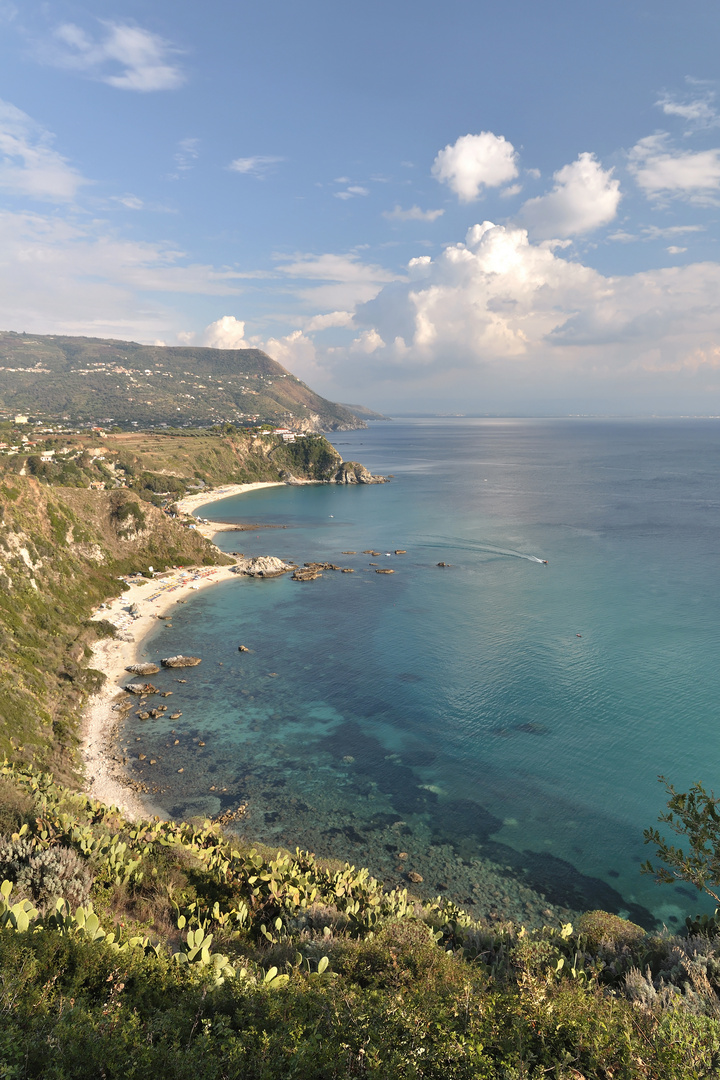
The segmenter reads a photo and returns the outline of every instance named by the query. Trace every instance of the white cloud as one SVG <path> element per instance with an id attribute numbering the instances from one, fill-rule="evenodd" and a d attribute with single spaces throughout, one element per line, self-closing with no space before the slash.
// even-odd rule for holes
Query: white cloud
<path id="1" fill-rule="evenodd" d="M 360 185 L 352 185 L 343 191 L 335 192 L 334 196 L 342 200 L 346 200 L 358 197 L 363 197 L 369 195 L 369 189 Z"/>
<path id="2" fill-rule="evenodd" d="M 449 144 L 437 154 L 431 170 L 432 174 L 439 182 L 446 183 L 463 203 L 479 199 L 482 187 L 497 187 L 515 178 L 518 174 L 516 153 L 512 144 L 503 137 L 484 131 L 477 135 L 469 134 L 459 137 L 453 145 Z"/>
<path id="3" fill-rule="evenodd" d="M 141 210 L 145 208 L 143 200 L 136 196 L 129 194 L 122 196 L 114 197 L 114 201 L 118 202 L 127 208 L 133 210 Z"/>
<path id="4" fill-rule="evenodd" d="M 638 234 L 632 234 L 620 228 L 608 236 L 606 240 L 625 243 L 634 242 L 646 242 L 661 239 L 670 239 L 688 234 L 704 232 L 706 226 L 698 225 L 684 225 L 660 227 L 652 225 L 643 227 Z"/>
<path id="5" fill-rule="evenodd" d="M 521 184 L 517 183 L 509 186 L 503 190 L 499 195 L 503 198 L 508 198 L 513 197 L 521 193 L 523 189 Z"/>
<path id="6" fill-rule="evenodd" d="M 428 403 L 452 400 L 482 408 L 523 407 L 543 412 L 543 400 L 583 402 L 583 411 L 632 410 L 625 390 L 644 411 L 660 403 L 665 385 L 667 411 L 677 411 L 683 393 L 695 393 L 695 409 L 702 408 L 704 387 L 662 382 L 669 374 L 720 371 L 720 264 L 711 263 L 672 267 L 625 276 L 608 277 L 528 240 L 526 231 L 484 223 L 470 229 L 464 242 L 449 247 L 438 256 L 410 260 L 407 282 L 392 282 L 355 313 L 354 323 L 362 330 L 350 346 L 319 351 L 314 361 L 329 393 L 335 385 L 355 393 L 371 380 L 380 399 L 394 392 L 400 401 L 411 384 L 416 401 L 424 391 Z M 720 395 L 720 376 L 712 386 Z"/>
<path id="7" fill-rule="evenodd" d="M 617 229 L 616 231 L 606 237 L 608 241 L 626 243 L 636 242 L 642 238 L 638 235 L 630 233 L 623 229 Z"/>
<path id="8" fill-rule="evenodd" d="M 58 66 L 86 72 L 101 81 L 118 89 L 145 92 L 176 89 L 184 83 L 185 77 L 175 58 L 180 50 L 156 34 L 133 24 L 102 21 L 104 35 L 96 40 L 78 26 L 71 23 L 61 25 L 54 34 L 60 46 L 50 54 L 50 60 Z"/>
<path id="9" fill-rule="evenodd" d="M 385 343 L 375 328 L 363 331 L 350 345 L 350 353 L 370 355 L 385 347 Z"/>
<path id="10" fill-rule="evenodd" d="M 445 211 L 443 209 L 427 210 L 422 210 L 419 206 L 415 205 L 405 211 L 399 204 L 396 204 L 392 211 L 383 211 L 383 217 L 389 220 L 406 221 L 416 221 L 433 222 L 443 215 Z"/>
<path id="11" fill-rule="evenodd" d="M 272 165 L 283 161 L 284 158 L 277 156 L 270 156 L 256 155 L 250 157 L 242 158 L 238 158 L 232 161 L 228 167 L 230 170 L 246 175 L 252 175 L 258 177 L 263 177 Z"/>
<path id="12" fill-rule="evenodd" d="M 701 204 L 716 204 L 715 195 L 720 187 L 720 148 L 694 152 L 681 152 L 674 149 L 667 133 L 659 133 L 640 140 L 629 153 L 629 167 L 639 187 L 651 198 L 672 196 L 683 197 Z"/>
<path id="13" fill-rule="evenodd" d="M 321 331 L 329 328 L 348 327 L 353 324 L 353 316 L 352 312 L 346 311 L 336 311 L 314 316 L 306 323 L 304 328 L 307 333 Z"/>
<path id="14" fill-rule="evenodd" d="M 0 187 L 14 194 L 27 196 L 33 199 L 58 203 L 72 202 L 79 188 L 88 183 L 52 146 L 52 136 L 18 108 L 6 102 L 0 101 Z"/>
<path id="15" fill-rule="evenodd" d="M 247 349 L 251 347 L 245 339 L 245 323 L 240 319 L 236 319 L 234 315 L 224 315 L 205 328 L 202 343 L 212 349 Z"/>
<path id="16" fill-rule="evenodd" d="M 175 154 L 174 159 L 176 167 L 179 171 L 189 171 L 194 165 L 199 156 L 199 139 L 195 137 L 188 137 L 181 140 L 178 144 L 178 149 Z"/>
<path id="17" fill-rule="evenodd" d="M 121 239 L 105 223 L 64 220 L 56 215 L 0 212 L 0 327 L 51 333 L 80 333 L 150 340 L 166 334 L 186 318 L 184 304 L 174 311 L 172 296 L 230 296 L 240 294 L 240 275 L 233 270 L 191 263 L 184 252 L 161 245 Z"/>
<path id="18" fill-rule="evenodd" d="M 670 238 L 690 233 L 705 232 L 705 226 L 697 224 L 685 225 L 662 227 L 652 226 L 643 229 L 643 233 L 651 239 L 660 238 Z"/>
<path id="19" fill-rule="evenodd" d="M 302 373 L 302 377 L 310 378 L 317 369 L 317 351 L 313 339 L 307 336 L 303 331 L 298 329 L 281 338 L 272 338 L 262 341 L 258 338 L 252 338 L 252 345 L 263 350 L 275 360 L 294 374 Z"/>
<path id="20" fill-rule="evenodd" d="M 667 115 L 684 119 L 692 129 L 704 129 L 718 125 L 720 119 L 714 106 L 715 94 L 712 90 L 707 90 L 701 95 L 688 96 L 683 100 L 678 100 L 675 96 L 668 94 L 663 95 L 655 104 Z"/>
<path id="21" fill-rule="evenodd" d="M 319 255 L 309 254 L 297 255 L 290 261 L 283 261 L 278 268 L 284 275 L 303 281 L 324 283 L 299 290 L 299 297 L 315 308 L 346 311 L 376 295 L 382 285 L 396 280 L 398 275 L 378 265 L 362 262 L 356 252 L 345 254 L 326 253 Z"/>
<path id="22" fill-rule="evenodd" d="M 683 253 L 687 251 L 687 247 L 683 247 L 672 245 L 666 248 L 669 253 L 674 255 Z"/>
<path id="23" fill-rule="evenodd" d="M 565 237 L 587 233 L 613 220 L 621 198 L 619 181 L 612 178 L 612 169 L 604 170 L 593 154 L 585 152 L 579 155 L 576 161 L 563 167 L 554 174 L 555 186 L 548 194 L 528 200 L 520 210 L 521 220 L 528 225 L 532 234 L 538 238 Z"/>

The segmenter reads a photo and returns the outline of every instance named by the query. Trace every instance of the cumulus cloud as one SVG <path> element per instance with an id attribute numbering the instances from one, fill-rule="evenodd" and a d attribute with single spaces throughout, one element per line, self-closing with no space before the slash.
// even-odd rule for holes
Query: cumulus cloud
<path id="1" fill-rule="evenodd" d="M 700 204 L 715 204 L 717 191 L 720 187 L 720 148 L 694 152 L 675 150 L 667 133 L 659 133 L 641 139 L 629 153 L 629 167 L 638 185 L 650 198 L 681 197 Z"/>
<path id="2" fill-rule="evenodd" d="M 287 369 L 295 374 L 299 373 L 305 378 L 312 378 L 317 369 L 318 359 L 317 350 L 313 339 L 305 334 L 302 330 L 298 329 L 285 336 L 278 338 L 272 337 L 264 341 L 253 339 L 253 346 L 260 348 Z"/>
<path id="3" fill-rule="evenodd" d="M 410 284 L 394 283 L 357 311 L 356 323 L 371 326 L 383 341 L 397 343 L 388 350 L 413 364 L 433 364 L 441 357 L 457 356 L 460 365 L 471 359 L 523 356 L 531 342 L 542 340 L 566 322 L 568 305 L 599 288 L 600 277 L 592 270 L 556 257 L 551 250 L 530 243 L 524 230 L 502 228 L 487 221 L 470 229 L 464 242 L 449 247 L 435 259 L 425 255 L 411 260 L 408 266 Z"/>
<path id="4" fill-rule="evenodd" d="M 0 101 L 0 187 L 16 195 L 23 195 L 46 202 L 65 203 L 73 201 L 81 185 L 89 183 L 52 147 L 53 137 L 25 113 L 4 101 Z"/>
<path id="5" fill-rule="evenodd" d="M 245 322 L 237 319 L 233 316 L 223 316 L 205 328 L 202 343 L 205 346 L 218 349 L 239 349 L 251 347 L 245 339 Z"/>
<path id="6" fill-rule="evenodd" d="M 185 77 L 175 58 L 179 52 L 177 48 L 157 34 L 132 24 L 103 21 L 103 34 L 95 38 L 75 24 L 67 23 L 60 26 L 55 33 L 57 47 L 48 54 L 49 59 L 58 66 L 87 73 L 105 83 L 118 89 L 145 92 L 176 89 L 184 83 Z"/>
<path id="7" fill-rule="evenodd" d="M 479 199 L 483 187 L 498 187 L 512 180 L 518 175 L 517 156 L 513 146 L 502 136 L 484 131 L 476 135 L 470 134 L 459 137 L 454 144 L 449 144 L 437 154 L 431 170 L 432 174 L 439 182 L 447 184 L 463 203 Z"/>
<path id="8" fill-rule="evenodd" d="M 284 158 L 276 156 L 270 156 L 256 155 L 251 157 L 239 158 L 232 161 L 228 167 L 232 171 L 245 175 L 252 175 L 259 178 L 265 176 L 271 166 L 284 160 Z"/>
<path id="9" fill-rule="evenodd" d="M 369 377 L 401 392 L 411 381 L 416 395 L 427 391 L 431 398 L 498 405 L 498 399 L 528 408 L 552 394 L 555 401 L 574 395 L 591 412 L 599 385 L 622 412 L 624 385 L 650 392 L 659 373 L 708 370 L 720 335 L 720 265 L 715 263 L 672 267 L 632 275 L 607 277 L 528 239 L 526 231 L 485 222 L 470 229 L 464 242 L 449 247 L 434 259 L 425 255 L 408 263 L 408 280 L 388 283 L 374 299 L 358 308 L 354 321 L 360 332 L 349 347 L 328 349 L 319 364 L 357 380 L 356 391 Z M 678 401 L 669 397 L 670 412 L 677 409 Z"/>
<path id="10" fill-rule="evenodd" d="M 521 208 L 520 217 L 536 238 L 568 237 L 588 233 L 614 220 L 621 197 L 619 181 L 612 177 L 613 169 L 604 170 L 593 154 L 585 152 L 580 154 L 576 161 L 565 166 L 554 174 L 554 187 L 548 194 L 528 200 Z"/>
<path id="11" fill-rule="evenodd" d="M 418 206 L 414 205 L 408 209 L 404 209 L 397 203 L 392 211 L 383 211 L 383 217 L 389 220 L 402 221 L 414 221 L 433 222 L 443 215 L 445 211 L 443 209 L 423 210 Z"/>

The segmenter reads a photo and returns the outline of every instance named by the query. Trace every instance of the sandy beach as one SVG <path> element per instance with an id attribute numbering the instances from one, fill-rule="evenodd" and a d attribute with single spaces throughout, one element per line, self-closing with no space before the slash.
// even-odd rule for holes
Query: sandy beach
<path id="1" fill-rule="evenodd" d="M 156 627 L 158 616 L 166 614 L 176 603 L 216 583 L 236 579 L 231 566 L 178 569 L 156 578 L 130 582 L 128 589 L 93 612 L 92 618 L 112 622 L 121 636 L 99 640 L 94 646 L 91 666 L 107 675 L 103 688 L 88 701 L 83 717 L 81 754 L 85 765 L 87 793 L 94 799 L 119 807 L 130 819 L 146 818 L 160 811 L 145 798 L 141 799 L 129 784 L 114 737 L 123 715 L 114 708 L 122 686 L 134 677 L 125 668 L 137 661 L 141 644 L 150 631 Z M 178 508 L 186 514 L 203 505 L 260 488 L 283 485 L 274 483 L 251 483 L 226 486 L 190 496 L 178 502 Z M 197 528 L 209 539 L 223 527 L 209 525 Z M 138 614 L 128 610 L 137 604 Z"/>
<path id="2" fill-rule="evenodd" d="M 259 482 L 230 485 L 203 491 L 185 497 L 176 503 L 179 510 L 184 513 L 191 513 L 198 507 L 233 496 L 264 488 L 279 486 L 285 486 L 281 481 L 275 482 Z"/>

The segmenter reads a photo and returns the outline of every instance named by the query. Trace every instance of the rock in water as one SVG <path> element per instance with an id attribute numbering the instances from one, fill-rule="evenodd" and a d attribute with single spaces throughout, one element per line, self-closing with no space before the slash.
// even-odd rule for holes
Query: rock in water
<path id="1" fill-rule="evenodd" d="M 293 568 L 277 557 L 267 556 L 259 556 L 252 558 L 246 558 L 239 560 L 234 568 L 233 572 L 248 576 L 267 578 L 282 575 Z"/>
<path id="2" fill-rule="evenodd" d="M 339 467 L 332 481 L 337 484 L 374 484 L 387 482 L 387 477 L 376 475 L 372 475 L 366 467 L 356 462 L 343 462 Z"/>
<path id="3" fill-rule="evenodd" d="M 145 684 L 141 683 L 131 683 L 124 688 L 127 692 L 138 695 L 154 694 L 158 692 L 157 688 L 153 685 L 149 683 Z"/>
<path id="4" fill-rule="evenodd" d="M 159 666 L 153 663 L 139 663 L 128 666 L 125 670 L 136 675 L 150 675 L 158 673 L 160 670 Z"/>
<path id="5" fill-rule="evenodd" d="M 196 666 L 202 662 L 200 658 L 181 655 L 177 655 L 172 657 L 164 658 L 161 661 L 162 666 L 170 668 L 180 668 Z"/>
<path id="6" fill-rule="evenodd" d="M 292 576 L 292 581 L 310 581 L 315 580 L 320 577 L 322 577 L 322 574 L 315 570 L 309 569 L 296 569 Z"/>

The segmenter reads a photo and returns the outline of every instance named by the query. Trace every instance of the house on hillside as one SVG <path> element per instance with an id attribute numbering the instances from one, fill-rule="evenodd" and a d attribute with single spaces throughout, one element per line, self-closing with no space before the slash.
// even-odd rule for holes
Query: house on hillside
<path id="1" fill-rule="evenodd" d="M 273 430 L 272 434 L 277 435 L 282 437 L 284 442 L 291 443 L 295 441 L 295 433 L 291 429 L 285 428 L 279 428 L 274 430 Z"/>

